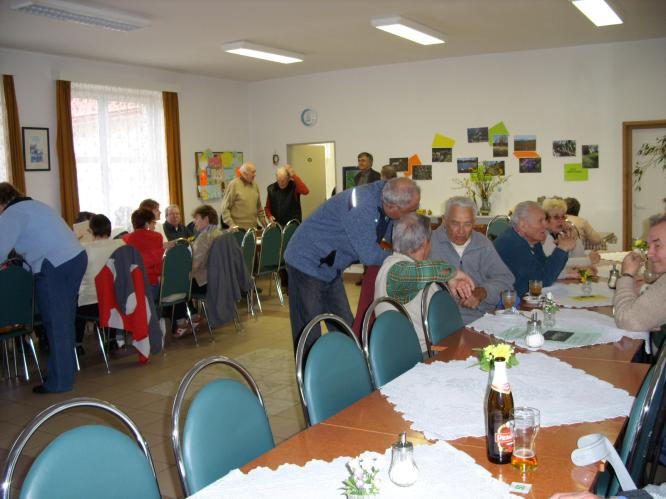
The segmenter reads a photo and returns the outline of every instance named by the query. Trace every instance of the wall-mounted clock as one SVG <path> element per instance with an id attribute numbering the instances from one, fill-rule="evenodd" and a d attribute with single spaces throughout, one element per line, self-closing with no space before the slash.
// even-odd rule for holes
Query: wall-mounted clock
<path id="1" fill-rule="evenodd" d="M 301 112 L 300 119 L 302 124 L 309 127 L 314 126 L 317 122 L 317 117 L 318 119 L 317 113 L 314 109 L 310 108 L 306 108 Z"/>

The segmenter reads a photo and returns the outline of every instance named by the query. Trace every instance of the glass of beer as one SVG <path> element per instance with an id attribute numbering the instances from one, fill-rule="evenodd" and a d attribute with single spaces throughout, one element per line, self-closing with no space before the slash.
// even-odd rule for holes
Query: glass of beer
<path id="1" fill-rule="evenodd" d="M 536 299 L 540 297 L 542 290 L 543 286 L 543 282 L 540 280 L 529 280 L 529 293 L 531 298 Z"/>
<path id="2" fill-rule="evenodd" d="M 536 470 L 538 466 L 538 462 L 536 452 L 536 439 L 540 426 L 540 413 L 538 409 L 529 407 L 516 407 L 514 410 L 514 448 L 511 460 L 512 465 L 523 473 Z"/>
<path id="3" fill-rule="evenodd" d="M 516 290 L 504 290 L 501 294 L 502 305 L 505 309 L 504 314 L 515 314 L 516 312 L 514 306 L 516 302 Z"/>

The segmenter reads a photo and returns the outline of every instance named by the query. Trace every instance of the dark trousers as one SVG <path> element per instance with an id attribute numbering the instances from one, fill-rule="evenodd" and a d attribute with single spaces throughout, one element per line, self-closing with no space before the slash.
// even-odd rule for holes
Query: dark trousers
<path id="1" fill-rule="evenodd" d="M 57 392 L 70 391 L 73 387 L 75 371 L 74 341 L 75 337 L 75 317 L 79 287 L 87 265 L 87 253 L 83 251 L 75 257 L 55 268 L 47 259 L 43 261 L 41 270 L 36 276 L 36 298 L 50 347 L 47 368 L 47 377 L 44 382 L 44 386 L 48 391 Z"/>
<path id="2" fill-rule="evenodd" d="M 318 315 L 324 313 L 331 313 L 337 315 L 351 326 L 353 317 L 345 291 L 341 275 L 328 283 L 308 275 L 292 267 L 288 267 L 290 319 L 295 352 L 301 333 L 308 322 Z M 320 327 L 317 325 L 309 336 L 304 350 L 307 354 L 313 343 L 321 336 Z"/>

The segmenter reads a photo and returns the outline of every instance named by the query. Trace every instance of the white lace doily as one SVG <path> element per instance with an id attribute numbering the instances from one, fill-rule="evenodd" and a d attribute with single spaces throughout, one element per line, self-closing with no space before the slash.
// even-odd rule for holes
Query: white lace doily
<path id="1" fill-rule="evenodd" d="M 454 497 L 477 498 L 502 498 L 517 497 L 510 494 L 508 485 L 496 479 L 469 456 L 443 441 L 432 445 L 420 445 L 414 447 L 414 456 L 419 472 L 419 477 L 415 484 L 407 488 L 399 487 L 391 482 L 388 476 L 391 454 L 390 448 L 381 458 L 378 453 L 368 452 L 362 454 L 361 458 L 379 458 L 383 463 L 380 473 L 379 498 L 403 498 L 407 497 L 430 498 Z M 342 483 L 349 475 L 346 465 L 352 458 L 340 457 L 330 462 L 319 460 L 308 461 L 303 467 L 291 464 L 284 464 L 274 471 L 264 467 L 254 469 L 246 474 L 237 469 L 193 495 L 191 499 L 236 498 L 266 499 L 315 497 L 319 499 L 339 499 L 344 496 Z"/>
<path id="2" fill-rule="evenodd" d="M 617 328 L 613 318 L 593 311 L 572 309 L 560 309 L 555 315 L 555 325 L 551 327 L 544 327 L 544 332 L 548 330 L 566 331 L 575 332 L 573 336 L 564 341 L 546 341 L 538 350 L 551 351 L 614 342 L 618 341 L 624 336 L 636 339 L 645 340 L 650 336 L 648 332 L 632 332 Z M 508 315 L 499 313 L 497 314 L 487 314 L 467 325 L 472 329 L 493 335 L 505 341 L 513 342 L 526 349 L 525 337 L 527 318 L 524 314 Z M 543 312 L 539 309 L 537 313 L 539 320 L 543 320 Z"/>
<path id="3" fill-rule="evenodd" d="M 620 252 L 601 252 L 600 255 L 602 259 L 603 260 L 604 260 L 621 263 L 626 255 L 630 252 L 627 251 L 624 251 Z"/>
<path id="4" fill-rule="evenodd" d="M 566 284 L 558 282 L 549 287 L 543 288 L 543 293 L 551 292 L 555 300 L 560 306 L 570 308 L 579 308 L 605 306 L 609 306 L 613 304 L 613 300 L 614 290 L 608 288 L 607 282 L 604 280 L 600 282 L 591 282 L 591 295 L 585 297 L 582 292 L 582 286 L 580 283 L 574 284 Z"/>
<path id="5" fill-rule="evenodd" d="M 435 362 L 431 364 L 418 364 L 407 372 L 383 386 L 380 390 L 411 425 L 412 429 L 423 432 L 427 438 L 449 440 L 470 436 L 479 437 L 485 435 L 484 414 L 484 402 L 489 375 L 475 365 L 476 359 L 471 357 L 465 361 Z M 515 405 L 535 407 L 541 411 L 541 423 L 544 427 L 600 420 L 628 415 L 634 399 L 627 393 L 556 358 L 540 353 L 518 353 L 519 364 L 508 370 L 508 376 L 512 391 Z"/>

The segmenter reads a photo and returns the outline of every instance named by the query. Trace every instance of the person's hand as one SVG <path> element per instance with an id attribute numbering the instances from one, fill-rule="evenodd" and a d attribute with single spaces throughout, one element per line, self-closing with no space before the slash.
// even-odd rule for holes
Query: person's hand
<path id="1" fill-rule="evenodd" d="M 598 251 L 594 250 L 596 251 L 592 251 L 589 255 L 590 260 L 593 265 L 595 265 L 599 263 L 601 259 L 601 257 Z"/>
<path id="2" fill-rule="evenodd" d="M 568 252 L 574 249 L 576 245 L 576 239 L 567 234 L 564 237 L 560 236 L 557 240 L 557 246 L 561 249 Z"/>
<path id="3" fill-rule="evenodd" d="M 457 270 L 455 274 L 447 283 L 452 294 L 462 300 L 465 300 L 470 297 L 475 287 L 474 283 L 470 276 L 461 270 Z"/>
<path id="4" fill-rule="evenodd" d="M 233 226 L 231 226 L 228 230 L 231 232 L 237 232 L 239 231 L 239 227 L 235 225 Z"/>
<path id="5" fill-rule="evenodd" d="M 290 178 L 293 178 L 296 174 L 295 170 L 294 169 L 291 165 L 286 165 L 285 168 Z"/>
<path id="6" fill-rule="evenodd" d="M 583 491 L 579 492 L 573 492 L 557 493 L 551 496 L 550 499 L 598 499 L 598 496 L 588 491 Z"/>
<path id="7" fill-rule="evenodd" d="M 460 302 L 462 306 L 468 308 L 474 308 L 478 307 L 481 302 L 487 297 L 487 291 L 482 287 L 476 287 L 468 298 Z"/>
<path id="8" fill-rule="evenodd" d="M 166 250 L 167 250 L 175 246 L 176 245 L 176 241 L 174 240 L 170 241 L 165 241 L 163 244 L 163 249 Z"/>
<path id="9" fill-rule="evenodd" d="M 627 273 L 633 275 L 635 277 L 642 262 L 641 256 L 635 252 L 631 252 L 626 255 L 622 263 L 621 272 L 623 274 Z"/>

